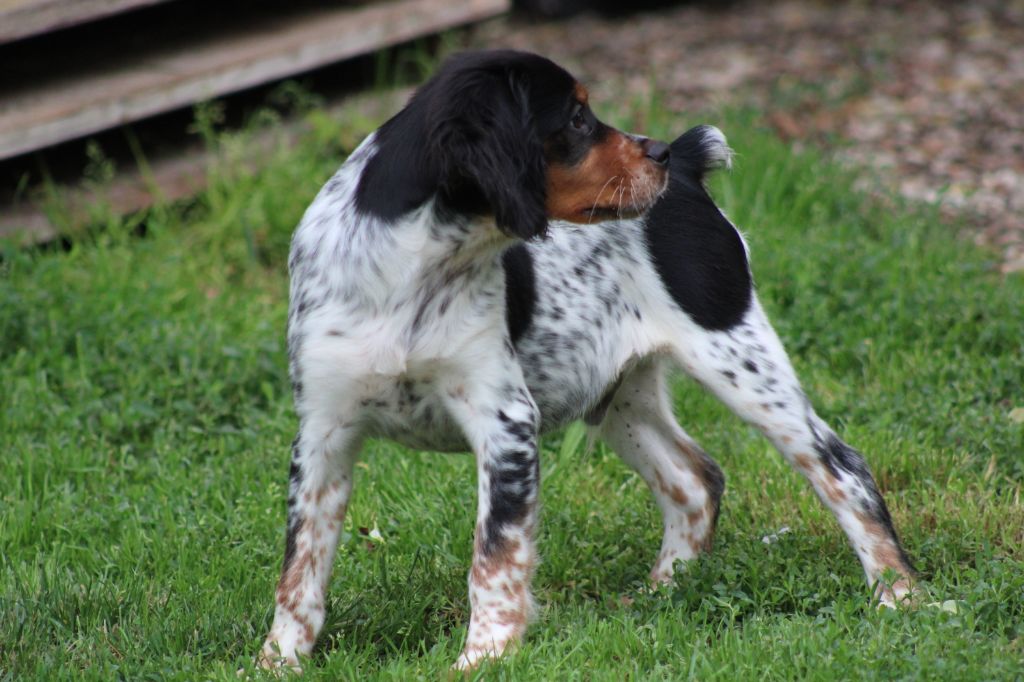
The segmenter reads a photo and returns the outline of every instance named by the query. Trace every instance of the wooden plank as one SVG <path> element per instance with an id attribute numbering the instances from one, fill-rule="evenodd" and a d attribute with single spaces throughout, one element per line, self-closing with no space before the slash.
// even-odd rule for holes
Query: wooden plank
<path id="1" fill-rule="evenodd" d="M 0 43 L 3 43 L 91 21 L 137 8 L 162 3 L 168 0 L 0 0 Z"/>
<path id="2" fill-rule="evenodd" d="M 57 184 L 48 194 L 39 186 L 28 193 L 31 198 L 16 205 L 0 206 L 0 239 L 12 239 L 23 246 L 51 241 L 62 235 L 73 237 L 75 232 L 89 223 L 89 207 L 101 202 L 116 214 L 129 214 L 157 204 L 176 201 L 193 196 L 205 189 L 207 170 L 215 160 L 209 152 L 199 144 L 193 144 L 161 157 L 147 159 L 146 173 L 136 169 L 119 172 L 107 187 L 88 188 Z M 396 112 L 412 94 L 412 88 L 401 88 L 390 91 L 356 95 L 328 105 L 325 112 L 336 120 L 381 121 Z M 256 133 L 248 150 L 246 164 L 253 169 L 263 166 L 272 153 L 283 144 L 290 147 L 310 131 L 303 122 L 286 121 L 284 125 Z M 368 133 L 368 130 L 352 130 L 357 139 Z M 59 215 L 60 228 L 51 219 L 51 211 Z M 56 199 L 47 199 L 47 194 L 54 195 Z"/>
<path id="3" fill-rule="evenodd" d="M 88 226 L 90 219 L 89 207 L 102 203 L 114 214 L 126 215 L 163 202 L 171 202 L 195 195 L 205 187 L 207 169 L 211 161 L 208 154 L 199 147 L 191 147 L 171 156 L 156 161 L 143 173 L 137 169 L 121 173 L 106 187 L 98 189 L 58 185 L 52 189 L 55 199 L 25 202 L 0 210 L 0 239 L 11 239 L 23 246 L 48 242 L 62 236 L 74 237 L 76 231 Z M 34 194 L 43 195 L 38 187 Z M 51 211 L 55 214 L 56 220 L 51 217 Z"/>
<path id="4" fill-rule="evenodd" d="M 26 87 L 0 102 L 0 159 L 16 155 L 287 76 L 507 11 L 511 0 L 396 0 L 357 8 L 335 6 L 259 23 L 229 35 L 213 35 L 195 43 L 182 42 L 145 53 L 134 52 L 124 56 L 125 62 L 115 69 L 50 80 L 39 88 Z"/>

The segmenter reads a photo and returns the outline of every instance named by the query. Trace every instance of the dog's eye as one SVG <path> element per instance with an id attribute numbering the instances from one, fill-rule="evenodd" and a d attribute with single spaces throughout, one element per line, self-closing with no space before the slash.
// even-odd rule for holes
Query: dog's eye
<path id="1" fill-rule="evenodd" d="M 579 109 L 572 118 L 571 123 L 574 128 L 578 130 L 583 130 L 586 126 L 586 120 L 582 109 Z"/>

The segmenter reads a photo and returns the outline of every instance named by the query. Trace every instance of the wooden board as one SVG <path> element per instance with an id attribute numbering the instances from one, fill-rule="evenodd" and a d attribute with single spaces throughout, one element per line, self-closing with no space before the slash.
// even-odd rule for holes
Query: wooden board
<path id="1" fill-rule="evenodd" d="M 0 159 L 13 156 L 284 77 L 507 11 L 511 0 L 394 0 L 360 7 L 338 6 L 317 8 L 295 15 L 247 24 L 233 32 L 207 33 L 192 43 L 183 35 L 173 44 L 125 54 L 119 63 L 35 83 L 30 79 L 0 100 Z"/>
<path id="2" fill-rule="evenodd" d="M 75 232 L 89 224 L 89 207 L 101 203 L 117 214 L 129 214 L 155 205 L 172 202 L 192 197 L 205 189 L 207 168 L 218 160 L 200 144 L 194 143 L 180 148 L 171 153 L 147 159 L 145 172 L 138 168 L 120 171 L 107 186 L 95 187 L 58 184 L 45 193 L 41 187 L 29 192 L 29 197 L 14 205 L 0 205 L 0 239 L 11 239 L 22 245 L 52 241 L 62 235 L 74 238 Z M 362 93 L 325 105 L 325 113 L 333 119 L 366 122 L 382 121 L 399 110 L 412 94 L 413 88 L 401 88 L 382 92 Z M 302 121 L 286 120 L 283 124 L 254 134 L 245 162 L 255 169 L 265 165 L 276 149 L 292 146 L 301 137 L 309 134 L 308 125 Z M 50 211 L 59 214 L 62 229 L 58 229 L 50 217 Z M 354 129 L 355 141 L 371 131 Z"/>
<path id="3" fill-rule="evenodd" d="M 0 43 L 8 42 L 106 17 L 140 7 L 161 3 L 168 0 L 0 0 Z"/>

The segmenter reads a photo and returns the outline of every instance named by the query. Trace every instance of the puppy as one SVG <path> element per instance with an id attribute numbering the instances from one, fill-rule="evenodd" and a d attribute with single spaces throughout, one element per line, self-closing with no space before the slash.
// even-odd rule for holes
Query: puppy
<path id="1" fill-rule="evenodd" d="M 468 592 L 471 612 L 467 641 L 455 667 L 469 668 L 520 640 L 530 614 L 539 482 L 537 435 L 583 417 L 649 485 L 663 514 L 664 538 L 650 577 L 668 581 L 677 562 L 710 548 L 725 480 L 719 467 L 674 420 L 665 372 L 680 367 L 766 435 L 837 517 L 883 602 L 892 604 L 910 592 L 912 569 L 899 543 L 884 502 L 862 456 L 841 441 L 815 413 L 754 293 L 745 243 L 703 188 L 704 173 L 729 164 L 730 151 L 716 128 L 696 127 L 669 145 L 614 130 L 594 117 L 586 88 L 550 60 L 524 52 L 463 53 L 447 61 L 398 114 L 365 140 L 315 198 L 294 235 L 289 263 L 291 276 L 288 348 L 299 430 L 293 444 L 284 560 L 273 625 L 261 653 L 261 664 L 298 666 L 298 658 L 309 654 L 324 621 L 325 594 L 353 483 L 353 469 L 363 437 L 388 437 L 414 448 L 475 453 L 479 504 Z M 897 580 L 882 583 L 887 568 Z"/>

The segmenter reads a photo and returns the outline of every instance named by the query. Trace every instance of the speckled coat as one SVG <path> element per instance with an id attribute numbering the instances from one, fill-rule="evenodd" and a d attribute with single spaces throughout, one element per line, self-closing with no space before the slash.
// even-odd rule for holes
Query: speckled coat
<path id="1" fill-rule="evenodd" d="M 523 635 L 531 608 L 529 583 L 535 561 L 534 539 L 539 481 L 537 435 L 582 417 L 648 484 L 663 515 L 664 537 L 650 577 L 667 581 L 677 565 L 710 548 L 725 480 L 718 466 L 675 421 L 665 376 L 677 368 L 702 384 L 739 416 L 762 432 L 835 514 L 883 603 L 892 604 L 910 593 L 912 571 L 892 527 L 888 511 L 862 457 L 817 417 L 754 293 L 745 243 L 702 186 L 704 172 L 728 164 L 729 151 L 719 130 L 701 126 L 672 144 L 671 179 L 665 195 L 646 217 L 587 225 L 551 223 L 547 239 L 518 243 L 485 219 L 456 215 L 440 220 L 430 201 L 386 229 L 356 208 L 352 194 L 377 143 L 371 135 L 318 194 L 295 234 L 290 261 L 292 279 L 288 345 L 300 429 L 293 450 L 286 554 L 273 626 L 263 650 L 264 660 L 292 663 L 310 651 L 324 619 L 325 592 L 352 485 L 352 469 L 363 437 L 388 437 L 415 448 L 476 452 L 479 494 L 476 545 L 470 579 L 471 623 L 459 667 L 473 666 L 482 656 L 497 655 Z"/>

